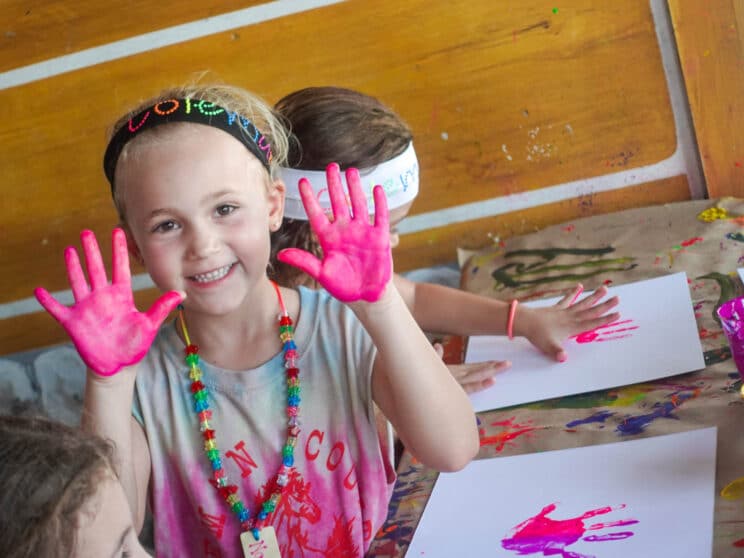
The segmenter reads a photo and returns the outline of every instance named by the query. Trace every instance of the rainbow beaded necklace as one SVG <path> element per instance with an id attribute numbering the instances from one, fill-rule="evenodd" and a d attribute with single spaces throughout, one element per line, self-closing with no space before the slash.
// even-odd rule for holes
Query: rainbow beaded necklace
<path id="1" fill-rule="evenodd" d="M 212 414 L 209 408 L 209 391 L 201 381 L 202 371 L 199 366 L 198 346 L 192 344 L 189 337 L 183 312 L 183 306 L 179 304 L 179 319 L 184 339 L 187 345 L 185 349 L 185 359 L 189 367 L 190 388 L 199 422 L 199 426 L 204 442 L 204 450 L 212 469 L 212 482 L 239 521 L 243 531 L 251 531 L 255 540 L 259 540 L 260 530 L 266 526 L 268 515 L 274 511 L 288 483 L 290 473 L 294 466 L 294 450 L 300 430 L 299 410 L 300 398 L 299 370 L 296 366 L 297 350 L 293 338 L 293 323 L 286 309 L 278 286 L 272 281 L 281 309 L 279 321 L 279 336 L 282 341 L 286 373 L 287 393 L 286 413 L 288 418 L 287 437 L 282 450 L 282 461 L 273 483 L 271 493 L 264 501 L 255 518 L 251 518 L 251 513 L 237 494 L 239 486 L 230 483 L 223 467 L 221 455 L 217 445 L 216 434 L 210 423 Z"/>

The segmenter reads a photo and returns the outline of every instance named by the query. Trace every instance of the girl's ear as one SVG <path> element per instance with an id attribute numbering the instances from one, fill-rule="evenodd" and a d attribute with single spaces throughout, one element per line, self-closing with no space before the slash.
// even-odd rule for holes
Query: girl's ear
<path id="1" fill-rule="evenodd" d="M 282 180 L 278 179 L 271 183 L 267 197 L 269 208 L 269 226 L 272 231 L 277 230 L 282 223 L 285 197 L 286 188 Z"/>

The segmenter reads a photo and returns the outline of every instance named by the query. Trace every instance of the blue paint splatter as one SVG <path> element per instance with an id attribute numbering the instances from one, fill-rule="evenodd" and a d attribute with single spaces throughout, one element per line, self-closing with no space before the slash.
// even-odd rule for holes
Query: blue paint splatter
<path id="1" fill-rule="evenodd" d="M 614 415 L 615 413 L 608 411 L 599 411 L 583 419 L 578 419 L 570 422 L 566 424 L 566 428 L 572 428 L 583 424 L 598 423 L 604 423 L 606 419 Z"/>
<path id="2" fill-rule="evenodd" d="M 616 430 L 622 435 L 634 435 L 642 433 L 647 425 L 659 418 L 667 418 L 677 420 L 680 419 L 672 414 L 675 409 L 680 406 L 683 401 L 696 397 L 694 393 L 688 394 L 681 394 L 671 401 L 667 402 L 658 402 L 651 408 L 655 409 L 651 413 L 635 416 L 628 416 L 618 425 Z"/>

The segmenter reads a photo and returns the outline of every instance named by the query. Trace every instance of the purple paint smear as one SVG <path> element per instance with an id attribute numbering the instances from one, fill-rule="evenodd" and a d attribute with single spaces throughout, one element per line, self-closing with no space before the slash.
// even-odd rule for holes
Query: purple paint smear
<path id="1" fill-rule="evenodd" d="M 566 424 L 566 428 L 572 428 L 583 424 L 598 423 L 604 423 L 606 419 L 614 415 L 616 413 L 604 410 L 603 411 L 599 411 L 583 419 L 578 419 L 570 422 Z"/>
<path id="2" fill-rule="evenodd" d="M 671 401 L 655 403 L 650 413 L 636 416 L 629 416 L 622 421 L 617 427 L 617 431 L 622 435 L 633 435 L 642 433 L 647 425 L 659 418 L 666 418 L 678 420 L 678 417 L 672 414 L 683 402 L 696 397 L 699 391 L 691 393 L 674 394 Z"/>
<path id="3" fill-rule="evenodd" d="M 584 520 L 595 516 L 609 513 L 616 510 L 625 508 L 625 504 L 613 508 L 609 506 L 588 511 L 578 517 L 560 520 L 555 520 L 546 516 L 556 509 L 556 503 L 546 506 L 536 515 L 517 525 L 507 537 L 501 541 L 502 547 L 507 550 L 513 550 L 519 555 L 528 555 L 542 553 L 543 556 L 559 556 L 563 558 L 595 558 L 590 555 L 585 555 L 565 549 L 578 541 L 598 542 L 621 540 L 635 535 L 630 530 L 604 534 L 594 534 L 586 536 L 587 531 L 594 531 L 609 528 L 630 525 L 638 523 L 636 519 L 627 519 L 601 523 L 595 523 L 588 526 L 584 526 Z"/>

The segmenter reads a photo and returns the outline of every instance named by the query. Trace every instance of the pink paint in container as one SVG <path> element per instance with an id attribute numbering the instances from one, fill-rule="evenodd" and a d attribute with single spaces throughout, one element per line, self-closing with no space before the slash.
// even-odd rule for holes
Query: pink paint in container
<path id="1" fill-rule="evenodd" d="M 721 304 L 716 311 L 729 344 L 732 356 L 743 382 L 741 393 L 744 398 L 744 297 L 738 297 Z"/>

